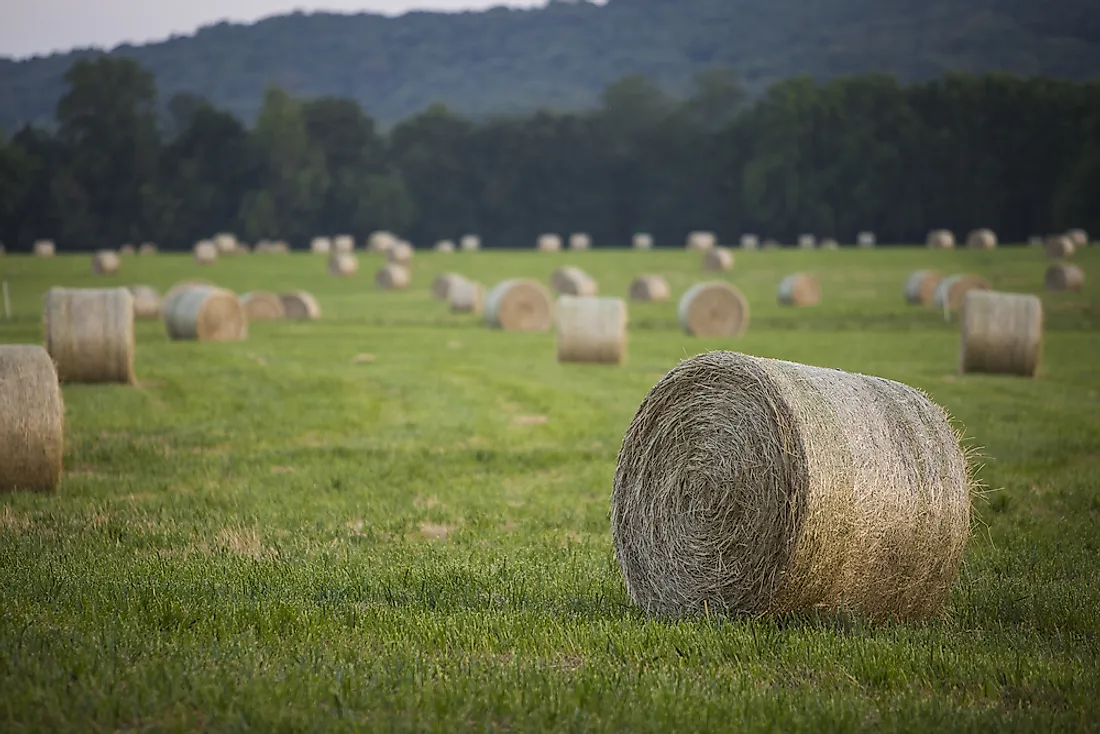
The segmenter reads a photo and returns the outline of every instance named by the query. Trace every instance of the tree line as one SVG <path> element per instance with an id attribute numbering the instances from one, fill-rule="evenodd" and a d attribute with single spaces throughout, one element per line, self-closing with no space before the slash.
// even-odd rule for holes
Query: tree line
<path id="1" fill-rule="evenodd" d="M 713 230 L 727 243 L 748 232 L 790 243 L 802 232 L 852 242 L 857 231 L 874 230 L 882 242 L 918 242 L 930 228 L 994 228 L 1005 242 L 1076 226 L 1100 231 L 1100 84 L 1002 75 L 956 75 L 907 85 L 883 75 L 863 75 L 819 83 L 804 77 L 779 82 L 758 98 L 749 100 L 736 74 L 721 68 L 698 73 L 691 93 L 674 97 L 646 78 L 631 75 L 606 86 L 596 107 L 582 112 L 543 112 L 473 121 L 437 104 L 383 132 L 354 100 L 334 98 L 298 99 L 272 86 L 252 127 L 194 94 L 176 94 L 161 111 L 154 76 L 131 59 L 103 55 L 71 66 L 52 126 L 25 126 L 0 145 L 0 242 L 24 251 L 38 238 L 55 239 L 62 250 L 89 249 L 149 241 L 179 249 L 220 231 L 232 231 L 244 240 L 283 239 L 301 247 L 317 234 L 349 233 L 361 240 L 375 229 L 391 230 L 421 245 L 476 232 L 488 246 L 529 246 L 542 232 L 589 232 L 597 245 L 626 245 L 635 232 L 651 232 L 659 245 L 680 245 L 689 230 Z"/>

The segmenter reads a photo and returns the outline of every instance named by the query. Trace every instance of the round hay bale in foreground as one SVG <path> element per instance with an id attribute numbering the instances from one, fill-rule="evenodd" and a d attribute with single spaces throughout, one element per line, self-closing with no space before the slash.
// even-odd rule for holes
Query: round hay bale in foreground
<path id="1" fill-rule="evenodd" d="M 550 281 L 552 289 L 561 295 L 586 296 L 596 296 L 598 292 L 598 285 L 593 278 L 581 269 L 574 266 L 564 266 L 557 269 L 552 273 Z"/>
<path id="2" fill-rule="evenodd" d="M 407 287 L 410 281 L 410 274 L 408 269 L 401 265 L 393 263 L 384 266 L 377 271 L 375 277 L 375 282 L 378 287 L 385 290 L 400 289 Z"/>
<path id="3" fill-rule="evenodd" d="M 749 319 L 749 305 L 742 293 L 731 285 L 721 282 L 699 283 L 687 291 L 681 299 L 678 306 L 678 319 L 681 326 L 687 334 L 703 338 L 734 337 L 742 335 L 748 327 Z"/>
<path id="4" fill-rule="evenodd" d="M 1085 230 L 1078 228 L 1067 230 L 1066 235 L 1076 248 L 1086 247 L 1089 243 L 1089 236 Z"/>
<path id="5" fill-rule="evenodd" d="M 464 252 L 473 252 L 481 249 L 481 241 L 479 236 L 471 234 L 466 234 L 460 240 L 460 249 Z"/>
<path id="6" fill-rule="evenodd" d="M 688 234 L 685 245 L 688 250 L 701 252 L 709 250 L 713 248 L 717 245 L 717 237 L 713 232 L 703 231 L 695 231 Z"/>
<path id="7" fill-rule="evenodd" d="M 870 248 L 875 247 L 877 242 L 875 233 L 868 231 L 864 231 L 857 234 L 857 246 L 865 248 Z"/>
<path id="8" fill-rule="evenodd" d="M 410 264 L 414 254 L 414 250 L 411 244 L 404 242 L 398 242 L 386 251 L 386 258 L 388 263 L 405 266 Z"/>
<path id="9" fill-rule="evenodd" d="M 633 236 L 632 245 L 633 249 L 646 250 L 652 249 L 654 245 L 654 240 L 651 234 L 645 233 L 637 233 Z"/>
<path id="10" fill-rule="evenodd" d="M 213 284 L 206 280 L 202 279 L 189 279 L 175 283 L 165 294 L 161 304 L 161 313 L 171 309 L 174 302 L 182 293 L 191 288 L 205 286 L 212 286 Z"/>
<path id="11" fill-rule="evenodd" d="M 133 285 L 128 288 L 133 299 L 134 317 L 138 319 L 156 319 L 160 317 L 161 309 L 161 296 L 157 290 L 147 285 Z"/>
<path id="12" fill-rule="evenodd" d="M 592 242 L 590 236 L 586 233 L 573 233 L 569 239 L 569 250 L 590 250 Z"/>
<path id="13" fill-rule="evenodd" d="M 538 237 L 536 244 L 537 250 L 544 253 L 557 252 L 562 249 L 562 241 L 560 236 L 555 234 L 543 234 Z"/>
<path id="14" fill-rule="evenodd" d="M 333 249 L 332 240 L 327 237 L 320 236 L 311 238 L 310 247 L 310 251 L 315 254 L 331 254 Z"/>
<path id="15" fill-rule="evenodd" d="M 347 252 L 340 252 L 331 256 L 328 265 L 328 274 L 333 276 L 344 277 L 353 275 L 357 273 L 359 268 L 359 261 L 355 255 Z"/>
<path id="16" fill-rule="evenodd" d="M 194 257 L 196 262 L 201 265 L 206 265 L 214 263 L 218 259 L 219 251 L 218 247 L 211 241 L 206 240 L 198 242 L 194 247 L 193 250 Z"/>
<path id="17" fill-rule="evenodd" d="M 255 321 L 281 320 L 286 316 L 282 299 L 274 293 L 263 291 L 253 291 L 243 294 L 239 299 L 246 316 L 250 322 Z"/>
<path id="18" fill-rule="evenodd" d="M 92 270 L 95 275 L 109 275 L 117 273 L 121 263 L 120 257 L 116 252 L 108 250 L 101 250 L 94 254 L 92 258 Z"/>
<path id="19" fill-rule="evenodd" d="M 0 492 L 25 491 L 52 491 L 59 485 L 62 471 L 64 407 L 55 366 L 46 350 L 36 345 L 0 345 L 0 457 Z"/>
<path id="20" fill-rule="evenodd" d="M 431 285 L 432 295 L 436 300 L 449 301 L 451 291 L 454 286 L 466 280 L 464 276 L 456 273 L 443 273 L 434 278 Z"/>
<path id="21" fill-rule="evenodd" d="M 1075 246 L 1072 240 L 1068 236 L 1056 235 L 1048 238 L 1045 245 L 1045 253 L 1046 257 L 1056 259 L 1070 257 L 1075 254 Z"/>
<path id="22" fill-rule="evenodd" d="M 981 228 L 970 232 L 967 239 L 967 247 L 974 249 L 988 250 L 995 249 L 998 245 L 998 239 L 995 233 L 991 229 L 985 228 Z"/>
<path id="23" fill-rule="evenodd" d="M 944 278 L 939 272 L 934 270 L 920 270 L 912 273 L 907 279 L 904 290 L 906 302 L 913 305 L 931 305 L 936 289 Z"/>
<path id="24" fill-rule="evenodd" d="M 1040 364 L 1042 351 L 1042 303 L 1036 296 L 971 290 L 966 295 L 963 307 L 959 367 L 961 373 L 980 372 L 1034 376 Z"/>
<path id="25" fill-rule="evenodd" d="M 77 289 L 51 288 L 44 298 L 44 325 L 46 349 L 56 365 L 58 378 L 66 382 L 89 383 L 115 382 L 129 384 L 134 383 L 134 303 L 130 292 L 124 288 L 102 289 Z"/>
<path id="26" fill-rule="evenodd" d="M 939 229 L 930 231 L 927 237 L 926 242 L 927 247 L 933 249 L 954 249 L 956 244 L 954 234 L 948 230 Z"/>
<path id="27" fill-rule="evenodd" d="M 556 301 L 556 333 L 557 359 L 559 363 L 587 363 L 620 364 L 625 360 L 627 340 L 626 330 L 627 320 L 627 309 L 624 301 L 616 298 L 601 298 L 562 296 Z"/>
<path id="28" fill-rule="evenodd" d="M 950 276 L 942 280 L 936 288 L 934 292 L 931 305 L 936 308 L 948 311 L 953 311 L 961 308 L 969 291 L 974 290 L 990 290 L 990 284 L 984 278 L 975 275 L 959 274 Z"/>
<path id="29" fill-rule="evenodd" d="M 813 276 L 803 273 L 795 273 L 785 277 L 779 285 L 777 295 L 780 305 L 801 306 L 811 306 L 818 305 L 820 301 L 820 287 L 817 280 Z"/>
<path id="30" fill-rule="evenodd" d="M 1057 291 L 1066 290 L 1082 290 L 1085 278 L 1083 272 L 1078 266 L 1066 263 L 1060 263 L 1049 266 L 1045 274 L 1045 285 L 1047 290 Z"/>
<path id="31" fill-rule="evenodd" d="M 451 313 L 468 313 L 481 314 L 483 310 L 485 291 L 483 284 L 463 279 L 450 284 L 448 295 Z"/>
<path id="32" fill-rule="evenodd" d="M 51 240 L 37 240 L 33 246 L 33 252 L 36 257 L 54 257 L 56 253 L 56 244 Z"/>
<path id="33" fill-rule="evenodd" d="M 704 252 L 702 260 L 702 269 L 705 271 L 728 271 L 732 270 L 734 263 L 734 257 L 732 252 L 728 248 L 720 247 L 714 247 Z"/>
<path id="34" fill-rule="evenodd" d="M 246 340 L 247 336 L 248 317 L 238 297 L 232 291 L 210 286 L 196 286 L 185 290 L 164 308 L 164 320 L 168 336 L 174 340 L 218 341 L 222 342 Z"/>
<path id="35" fill-rule="evenodd" d="M 150 255 L 157 254 L 158 248 L 156 244 L 149 242 L 144 242 L 139 246 L 137 251 L 139 255 Z"/>
<path id="36" fill-rule="evenodd" d="M 527 331 L 536 332 L 548 330 L 553 322 L 553 304 L 549 293 L 546 288 L 536 281 L 528 279 L 511 279 L 499 283 L 491 289 L 485 298 L 484 311 L 484 319 L 488 326 L 510 331 Z"/>
<path id="37" fill-rule="evenodd" d="M 436 252 L 447 254 L 455 252 L 455 244 L 450 240 L 441 240 L 436 243 L 434 248 Z"/>
<path id="38" fill-rule="evenodd" d="M 714 352 L 688 359 L 670 371 L 645 397 L 624 437 L 615 475 L 611 506 L 613 542 L 631 599 L 646 613 L 673 616 L 719 614 L 852 613 L 874 619 L 919 620 L 935 615 L 947 599 L 969 536 L 971 481 L 966 459 L 946 413 L 916 389 L 890 380 L 728 352 Z"/>
<path id="39" fill-rule="evenodd" d="M 669 300 L 671 293 L 670 288 L 667 282 L 663 277 L 656 275 L 640 275 L 632 281 L 629 292 L 629 296 L 632 301 L 649 302 L 663 302 Z"/>
<path id="40" fill-rule="evenodd" d="M 319 304 L 310 293 L 303 291 L 286 292 L 280 295 L 284 311 L 285 318 L 291 320 L 318 320 L 321 316 L 321 309 Z"/>

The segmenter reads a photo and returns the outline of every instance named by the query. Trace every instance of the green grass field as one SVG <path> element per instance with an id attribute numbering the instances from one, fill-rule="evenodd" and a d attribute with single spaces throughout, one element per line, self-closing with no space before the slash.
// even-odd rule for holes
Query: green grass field
<path id="1" fill-rule="evenodd" d="M 683 251 L 418 255 L 408 291 L 380 292 L 372 285 L 377 256 L 362 256 L 359 276 L 341 281 L 326 276 L 323 258 L 304 254 L 237 257 L 202 269 L 183 255 L 125 259 L 118 276 L 94 278 L 87 256 L 0 259 L 0 276 L 12 289 L 13 319 L 0 323 L 0 343 L 41 343 L 41 298 L 47 287 L 147 283 L 162 289 L 185 277 L 205 277 L 236 291 L 310 289 L 323 306 L 322 321 L 252 324 L 248 341 L 232 344 L 168 342 L 160 322 L 138 323 L 137 387 L 66 385 L 65 473 L 59 493 L 0 495 L 0 730 L 523 730 L 619 731 L 1058 730 L 1100 727 L 1100 289 L 1092 282 L 1080 293 L 1043 293 L 1043 253 L 1033 249 L 941 252 L 910 250 L 739 253 L 731 279 L 751 301 L 752 324 L 742 340 L 722 341 L 687 338 L 675 324 L 675 301 L 701 274 L 697 256 Z M 728 349 L 889 377 L 924 389 L 966 426 L 967 441 L 985 455 L 979 477 L 989 491 L 976 501 L 973 535 L 946 614 L 930 623 L 872 625 L 848 618 L 648 620 L 632 608 L 614 557 L 608 519 L 612 476 L 622 436 L 643 396 L 679 359 L 712 349 Z M 582 266 L 597 278 L 605 295 L 624 295 L 631 278 L 646 271 L 668 275 L 673 302 L 630 305 L 630 357 L 624 368 L 556 364 L 553 335 L 488 331 L 476 317 L 453 316 L 428 293 L 433 275 L 450 269 L 490 284 L 510 276 L 546 277 L 565 262 Z M 1047 325 L 1044 363 L 1039 379 L 956 375 L 958 324 L 902 302 L 905 275 L 922 267 L 984 274 L 999 290 L 1042 293 Z M 800 269 L 820 277 L 824 303 L 813 309 L 780 308 L 774 298 L 780 276 Z M 1092 277 L 1100 276 L 1100 248 L 1074 259 Z"/>

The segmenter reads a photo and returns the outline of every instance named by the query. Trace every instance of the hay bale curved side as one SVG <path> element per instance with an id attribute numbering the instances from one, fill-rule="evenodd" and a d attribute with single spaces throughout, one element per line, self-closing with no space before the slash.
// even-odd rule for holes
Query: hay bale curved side
<path id="1" fill-rule="evenodd" d="M 991 229 L 985 228 L 980 228 L 970 232 L 967 238 L 967 244 L 968 248 L 975 249 L 988 250 L 995 249 L 998 245 L 998 239 L 995 233 Z"/>
<path id="2" fill-rule="evenodd" d="M 1090 242 L 1088 234 L 1085 230 L 1078 228 L 1067 230 L 1066 235 L 1070 240 L 1076 249 L 1077 248 L 1086 247 Z"/>
<path id="3" fill-rule="evenodd" d="M 1042 348 L 1042 303 L 1036 296 L 1000 293 L 992 291 L 971 290 L 966 295 L 963 307 L 959 367 L 961 373 L 977 372 L 1021 375 L 1031 377 L 1036 374 L 1041 360 Z"/>
<path id="4" fill-rule="evenodd" d="M 439 240 L 436 244 L 434 248 L 435 251 L 440 253 L 447 254 L 454 253 L 456 249 L 453 241 L 449 240 Z"/>
<path id="5" fill-rule="evenodd" d="M 560 295 L 587 296 L 596 296 L 598 292 L 598 285 L 595 280 L 580 268 L 573 266 L 562 266 L 553 272 L 550 279 L 551 288 Z"/>
<path id="6" fill-rule="evenodd" d="M 93 274 L 98 275 L 111 275 L 117 273 L 121 264 L 121 260 L 119 254 L 113 251 L 107 250 L 102 250 L 97 252 L 93 255 L 91 264 Z"/>
<path id="7" fill-rule="evenodd" d="M 200 241 L 193 247 L 193 253 L 196 263 L 203 265 L 207 265 L 212 264 L 217 261 L 219 253 L 217 246 L 211 241 Z"/>
<path id="8" fill-rule="evenodd" d="M 669 285 L 663 277 L 656 275 L 640 275 L 632 281 L 629 291 L 629 300 L 644 302 L 661 302 L 669 300 L 671 293 Z"/>
<path id="9" fill-rule="evenodd" d="M 951 249 L 955 248 L 956 243 L 954 234 L 950 231 L 941 229 L 930 231 L 927 237 L 926 242 L 927 247 L 933 249 Z"/>
<path id="10" fill-rule="evenodd" d="M 462 280 L 452 284 L 449 289 L 448 298 L 451 313 L 468 313 L 481 314 L 483 310 L 485 291 L 484 287 L 481 283 L 470 281 L 464 278 Z"/>
<path id="11" fill-rule="evenodd" d="M 286 315 L 282 299 L 274 293 L 263 291 L 251 291 L 240 296 L 240 303 L 249 321 L 281 320 Z"/>
<path id="12" fill-rule="evenodd" d="M 553 304 L 549 293 L 546 288 L 536 281 L 528 279 L 511 279 L 499 283 L 491 289 L 484 299 L 484 320 L 488 326 L 510 331 L 522 331 L 539 332 L 548 330 L 553 322 Z"/>
<path id="13" fill-rule="evenodd" d="M 356 256 L 348 252 L 340 252 L 331 256 L 328 265 L 328 274 L 337 277 L 344 277 L 353 275 L 357 273 L 359 268 L 359 262 Z"/>
<path id="14" fill-rule="evenodd" d="M 961 308 L 969 291 L 974 290 L 990 290 L 991 286 L 985 279 L 979 276 L 966 274 L 956 274 L 943 279 L 936 288 L 934 292 L 931 305 L 938 309 L 952 311 Z"/>
<path id="15" fill-rule="evenodd" d="M 315 254 L 331 254 L 333 249 L 333 244 L 330 238 L 323 236 L 316 236 L 311 239 L 310 246 L 310 251 Z"/>
<path id="16" fill-rule="evenodd" d="M 913 272 L 908 278 L 904 288 L 905 301 L 912 305 L 931 305 L 936 289 L 943 280 L 942 274 L 934 270 L 921 270 Z"/>
<path id="17" fill-rule="evenodd" d="M 448 301 L 450 297 L 451 290 L 457 285 L 466 280 L 464 276 L 456 273 L 444 273 L 435 277 L 432 282 L 431 289 L 433 298 L 437 300 Z"/>
<path id="18" fill-rule="evenodd" d="M 0 457 L 0 492 L 25 491 L 52 491 L 59 485 L 62 472 L 64 410 L 62 394 L 54 364 L 46 350 L 38 345 L 0 345 Z"/>
<path id="19" fill-rule="evenodd" d="M 659 381 L 642 402 L 624 438 L 615 475 L 611 506 L 612 539 L 631 599 L 646 613 L 675 616 L 714 613 L 751 614 L 817 611 L 850 612 L 876 619 L 922 619 L 936 614 L 948 596 L 968 539 L 971 481 L 964 453 L 944 411 L 916 389 L 884 379 L 727 352 L 713 352 L 684 361 Z"/>
<path id="20" fill-rule="evenodd" d="M 404 242 L 397 242 L 386 251 L 386 258 L 388 263 L 403 266 L 408 266 L 411 262 L 414 256 L 414 250 L 411 244 Z"/>
<path id="21" fill-rule="evenodd" d="M 691 251 L 702 252 L 709 250 L 717 246 L 717 237 L 714 232 L 704 231 L 693 231 L 688 234 L 685 244 L 686 249 Z"/>
<path id="22" fill-rule="evenodd" d="M 600 298 L 561 296 L 555 303 L 557 359 L 559 363 L 585 363 L 622 364 L 626 357 L 627 345 L 627 307 L 623 300 L 615 298 Z"/>
<path id="23" fill-rule="evenodd" d="M 1044 280 L 1046 289 L 1054 291 L 1067 290 L 1082 290 L 1085 279 L 1084 273 L 1078 266 L 1066 263 L 1059 263 L 1049 266 L 1046 272 Z"/>
<path id="24" fill-rule="evenodd" d="M 347 254 L 354 252 L 355 248 L 355 243 L 354 239 L 351 235 L 341 234 L 334 237 L 332 241 L 332 250 L 334 253 Z"/>
<path id="25" fill-rule="evenodd" d="M 1066 236 L 1057 235 L 1047 238 L 1044 249 L 1046 257 L 1056 259 L 1074 256 L 1076 248 L 1072 239 Z"/>
<path id="26" fill-rule="evenodd" d="M 134 317 L 138 319 L 156 319 L 160 317 L 162 300 L 158 291 L 148 285 L 133 285 L 128 288 L 133 299 Z"/>
<path id="27" fill-rule="evenodd" d="M 33 246 L 33 254 L 37 257 L 54 257 L 56 254 L 56 244 L 51 240 L 36 240 Z"/>
<path id="28" fill-rule="evenodd" d="M 536 249 L 540 252 L 548 253 L 553 252 L 559 252 L 562 248 L 562 241 L 560 236 L 555 234 L 543 234 L 538 237 L 536 244 Z"/>
<path id="29" fill-rule="evenodd" d="M 569 240 L 569 250 L 590 250 L 592 244 L 591 237 L 586 233 L 575 233 L 570 235 Z"/>
<path id="30" fill-rule="evenodd" d="M 383 230 L 374 232 L 368 237 L 367 250 L 372 253 L 386 253 L 400 242 L 397 236 L 388 231 Z"/>
<path id="31" fill-rule="evenodd" d="M 734 255 L 728 248 L 720 247 L 714 247 L 704 252 L 702 260 L 702 269 L 705 271 L 728 271 L 732 270 L 734 263 Z"/>
<path id="32" fill-rule="evenodd" d="M 464 252 L 474 252 L 481 249 L 481 241 L 479 236 L 471 234 L 468 234 L 461 237 L 459 245 L 460 249 Z"/>
<path id="33" fill-rule="evenodd" d="M 749 303 L 738 289 L 724 282 L 708 282 L 695 285 L 684 294 L 678 304 L 678 320 L 683 330 L 689 335 L 703 338 L 734 337 L 742 335 L 747 329 L 749 322 Z"/>
<path id="34" fill-rule="evenodd" d="M 319 303 L 310 293 L 303 291 L 295 291 L 280 294 L 280 299 L 282 303 L 285 318 L 289 320 L 318 320 L 321 316 L 321 309 Z"/>
<path id="35" fill-rule="evenodd" d="M 378 287 L 385 290 L 400 289 L 407 287 L 410 281 L 410 274 L 408 269 L 401 265 L 394 263 L 390 263 L 377 270 L 375 277 L 375 282 Z"/>
<path id="36" fill-rule="evenodd" d="M 820 287 L 817 280 L 813 276 L 803 273 L 795 273 L 787 276 L 780 282 L 777 292 L 778 303 L 782 305 L 797 306 L 812 306 L 820 304 Z"/>
<path id="37" fill-rule="evenodd" d="M 186 279 L 175 284 L 166 292 L 161 303 L 161 313 L 171 309 L 174 302 L 182 293 L 191 288 L 203 286 L 212 286 L 213 284 L 204 279 Z"/>
<path id="38" fill-rule="evenodd" d="M 633 236 L 632 243 L 633 249 L 644 250 L 652 249 L 654 245 L 654 240 L 651 234 L 645 233 L 637 233 Z"/>
<path id="39" fill-rule="evenodd" d="M 56 365 L 59 380 L 67 382 L 92 383 L 115 382 L 129 384 L 134 383 L 134 302 L 130 292 L 124 288 L 100 289 L 77 289 L 51 288 L 45 296 L 43 313 L 46 349 Z"/>
<path id="40" fill-rule="evenodd" d="M 217 341 L 221 342 L 240 341 L 247 339 L 248 318 L 236 294 L 227 290 L 210 286 L 198 286 L 184 290 L 164 311 L 164 320 L 168 336 L 174 340 Z"/>

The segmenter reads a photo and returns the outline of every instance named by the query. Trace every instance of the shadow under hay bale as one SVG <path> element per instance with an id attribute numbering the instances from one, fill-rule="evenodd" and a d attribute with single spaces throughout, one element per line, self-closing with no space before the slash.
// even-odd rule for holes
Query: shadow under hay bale
<path id="1" fill-rule="evenodd" d="M 720 247 L 715 247 L 704 252 L 702 259 L 702 269 L 705 271 L 716 271 L 720 272 L 733 270 L 734 261 L 734 255 L 728 248 Z"/>
<path id="2" fill-rule="evenodd" d="M 873 619 L 920 620 L 936 614 L 947 599 L 969 536 L 971 481 L 964 453 L 944 411 L 916 389 L 884 379 L 727 352 L 715 352 L 690 359 L 671 370 L 645 397 L 624 437 L 614 480 L 610 517 L 615 550 L 631 598 L 645 613 L 674 616 L 714 614 L 853 613 Z"/>
<path id="3" fill-rule="evenodd" d="M 627 341 L 627 310 L 625 302 L 621 299 L 562 296 L 555 303 L 557 359 L 559 363 L 583 363 L 622 364 L 626 357 Z"/>
<path id="4" fill-rule="evenodd" d="M 967 247 L 972 249 L 989 250 L 995 249 L 998 245 L 998 239 L 995 233 L 990 229 L 986 228 L 982 228 L 971 231 L 967 238 Z"/>
<path id="5" fill-rule="evenodd" d="M 113 382 L 129 384 L 134 383 L 134 304 L 130 292 L 124 288 L 100 289 L 77 289 L 51 288 L 44 298 L 44 324 L 46 349 L 56 365 L 58 377 L 62 382 L 91 383 Z"/>
<path id="6" fill-rule="evenodd" d="M 780 282 L 777 293 L 778 303 L 782 305 L 795 306 L 814 306 L 819 304 L 821 296 L 818 281 L 812 276 L 802 273 L 795 273 L 787 276 Z"/>
<path id="7" fill-rule="evenodd" d="M 509 331 L 543 332 L 549 329 L 553 322 L 553 304 L 549 293 L 546 288 L 536 281 L 528 279 L 513 279 L 504 281 L 493 287 L 485 297 L 484 310 L 484 320 L 488 326 Z"/>
<path id="8" fill-rule="evenodd" d="M 921 270 L 911 273 L 907 280 L 904 289 L 904 295 L 907 303 L 913 305 L 922 305 L 927 306 L 931 304 L 937 288 L 944 278 L 937 270 Z"/>
<path id="9" fill-rule="evenodd" d="M 721 282 L 709 282 L 695 285 L 684 294 L 678 305 L 678 320 L 681 327 L 688 335 L 703 338 L 734 337 L 742 335 L 747 329 L 749 322 L 749 303 L 739 290 L 729 284 Z"/>
<path id="10" fill-rule="evenodd" d="M 931 304 L 934 308 L 947 311 L 954 311 L 962 307 L 968 292 L 975 290 L 990 290 L 991 286 L 984 278 L 975 275 L 961 274 L 956 274 L 943 279 L 935 289 Z"/>
<path id="11" fill-rule="evenodd" d="M 318 320 L 321 316 L 321 309 L 319 303 L 310 293 L 303 291 L 295 291 L 281 294 L 280 299 L 283 305 L 284 317 L 289 320 Z"/>
<path id="12" fill-rule="evenodd" d="M 375 282 L 377 287 L 384 290 L 391 290 L 402 289 L 408 286 L 410 282 L 410 274 L 408 269 L 401 265 L 395 263 L 391 263 L 384 266 L 377 271 L 375 277 Z"/>
<path id="13" fill-rule="evenodd" d="M 199 286 L 185 289 L 169 306 L 165 305 L 163 315 L 167 333 L 172 340 L 216 341 L 220 342 L 241 341 L 247 338 L 248 318 L 236 294 L 227 290 L 210 286 Z"/>
<path id="14" fill-rule="evenodd" d="M 274 293 L 263 291 L 252 291 L 242 295 L 239 300 L 249 321 L 263 321 L 280 320 L 284 318 L 285 312 L 282 299 Z"/>
<path id="15" fill-rule="evenodd" d="M 448 290 L 448 299 L 451 313 L 466 313 L 481 314 L 483 311 L 485 292 L 483 284 L 463 279 L 451 284 Z"/>
<path id="16" fill-rule="evenodd" d="M 1074 256 L 1076 248 L 1072 239 L 1067 236 L 1059 235 L 1048 237 L 1045 244 L 1044 249 L 1047 258 L 1057 259 Z"/>
<path id="17" fill-rule="evenodd" d="M 581 269 L 574 266 L 562 266 L 553 272 L 550 279 L 551 286 L 554 291 L 561 295 L 586 296 L 596 296 L 598 292 L 598 285 L 594 279 Z"/>
<path id="18" fill-rule="evenodd" d="M 54 364 L 46 350 L 36 345 L 0 345 L 0 458 L 0 492 L 27 491 L 52 491 L 60 484 L 62 470 L 64 409 L 61 390 Z"/>
<path id="19" fill-rule="evenodd" d="M 939 229 L 930 231 L 927 237 L 926 242 L 927 247 L 931 249 L 954 249 L 956 244 L 955 237 L 953 233 L 948 230 Z"/>
<path id="20" fill-rule="evenodd" d="M 1033 377 L 1038 370 L 1042 353 L 1042 303 L 1036 296 L 973 290 L 967 293 L 963 304 L 959 368 L 961 373 L 981 372 L 1019 375 Z"/>
<path id="21" fill-rule="evenodd" d="M 647 302 L 663 302 L 669 300 L 671 293 L 669 285 L 663 277 L 656 275 L 640 275 L 633 280 L 630 286 L 629 297 L 632 301 Z"/>
<path id="22" fill-rule="evenodd" d="M 92 270 L 94 275 L 111 275 L 117 273 L 121 264 L 120 256 L 115 252 L 108 250 L 103 250 L 94 254 L 92 258 Z"/>
<path id="23" fill-rule="evenodd" d="M 133 299 L 135 319 L 156 319 L 160 317 L 161 311 L 161 296 L 156 290 L 149 286 L 143 285 L 133 285 L 128 288 Z"/>
<path id="24" fill-rule="evenodd" d="M 1059 291 L 1065 290 L 1078 291 L 1083 288 L 1085 278 L 1083 270 L 1075 265 L 1064 263 L 1050 265 L 1046 271 L 1044 278 L 1046 290 Z"/>
<path id="25" fill-rule="evenodd" d="M 359 263 L 358 259 L 355 255 L 348 252 L 341 252 L 332 255 L 329 261 L 327 270 L 329 275 L 337 277 L 346 277 L 351 276 L 357 273 L 359 268 Z"/>

